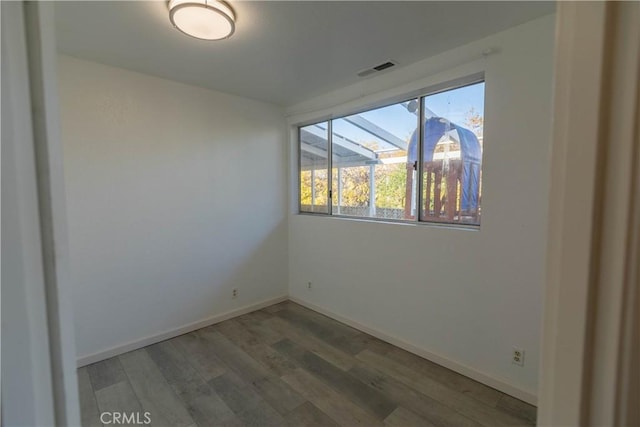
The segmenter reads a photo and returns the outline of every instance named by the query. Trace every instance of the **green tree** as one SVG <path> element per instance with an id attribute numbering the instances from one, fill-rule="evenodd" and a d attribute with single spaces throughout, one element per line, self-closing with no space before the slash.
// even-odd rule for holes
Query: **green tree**
<path id="1" fill-rule="evenodd" d="M 407 171 L 405 162 L 393 164 L 379 165 L 376 169 L 375 173 L 376 187 L 376 206 L 386 208 L 391 208 L 404 209 L 406 197 Z"/>
<path id="2" fill-rule="evenodd" d="M 326 170 L 315 170 L 314 174 L 315 174 L 314 184 L 315 188 L 315 205 L 326 205 L 328 192 L 327 191 L 327 174 Z M 300 199 L 302 205 L 312 205 L 312 194 L 311 177 L 312 175 L 310 170 L 306 170 L 300 172 Z"/>

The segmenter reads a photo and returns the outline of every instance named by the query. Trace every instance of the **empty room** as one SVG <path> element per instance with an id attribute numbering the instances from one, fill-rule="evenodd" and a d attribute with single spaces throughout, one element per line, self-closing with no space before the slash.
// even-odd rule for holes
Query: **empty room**
<path id="1" fill-rule="evenodd" d="M 638 422 L 640 194 L 638 91 L 640 7 L 637 2 L 465 1 L 303 1 L 173 0 L 169 1 L 94 1 L 2 2 L 2 423 L 7 426 L 81 425 L 226 426 L 633 426 Z"/>

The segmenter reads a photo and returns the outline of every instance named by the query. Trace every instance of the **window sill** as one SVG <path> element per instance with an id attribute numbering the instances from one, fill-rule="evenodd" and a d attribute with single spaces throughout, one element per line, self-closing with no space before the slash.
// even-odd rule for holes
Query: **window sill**
<path id="1" fill-rule="evenodd" d="M 418 221 L 410 220 L 398 220 L 379 218 L 374 218 L 339 215 L 329 215 L 325 213 L 303 212 L 297 212 L 293 215 L 312 217 L 319 217 L 334 220 L 338 220 L 358 222 L 383 224 L 400 225 L 417 227 L 442 228 L 465 231 L 480 231 L 481 225 L 465 224 L 455 223 Z"/>

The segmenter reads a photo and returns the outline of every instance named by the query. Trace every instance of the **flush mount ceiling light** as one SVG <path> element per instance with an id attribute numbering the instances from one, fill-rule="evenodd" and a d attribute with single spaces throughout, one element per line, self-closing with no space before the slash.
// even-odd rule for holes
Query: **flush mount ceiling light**
<path id="1" fill-rule="evenodd" d="M 229 5 L 223 1 L 219 0 L 170 0 L 168 4 L 170 15 L 170 21 L 177 29 L 185 34 L 198 39 L 207 40 L 219 40 L 229 38 L 233 33 L 235 29 L 235 14 Z"/>

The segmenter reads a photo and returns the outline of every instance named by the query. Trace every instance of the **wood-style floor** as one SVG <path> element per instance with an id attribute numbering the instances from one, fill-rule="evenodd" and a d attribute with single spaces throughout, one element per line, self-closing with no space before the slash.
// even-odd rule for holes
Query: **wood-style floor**
<path id="1" fill-rule="evenodd" d="M 99 414 L 103 412 L 150 412 L 152 425 L 161 426 L 436 426 L 475 426 L 534 425 L 536 411 L 534 407 L 470 379 L 291 302 L 285 302 L 79 369 L 79 387 L 83 426 L 100 425 Z"/>

